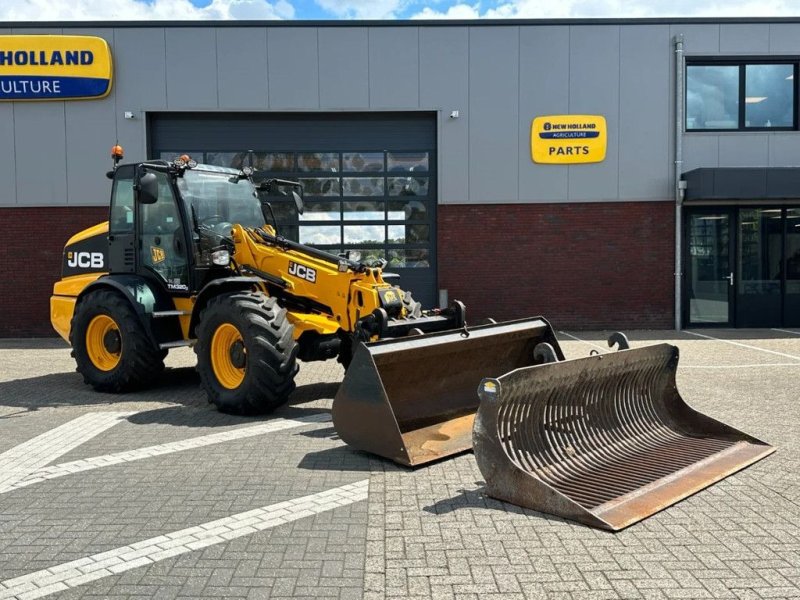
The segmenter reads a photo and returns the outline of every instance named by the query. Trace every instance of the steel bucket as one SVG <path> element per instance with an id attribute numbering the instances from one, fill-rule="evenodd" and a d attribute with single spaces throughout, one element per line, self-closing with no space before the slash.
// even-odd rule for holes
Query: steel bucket
<path id="1" fill-rule="evenodd" d="M 468 450 L 472 447 L 472 428 L 478 401 L 475 390 L 483 377 L 498 377 L 508 371 L 535 364 L 534 349 L 542 342 L 550 343 L 559 358 L 563 357 L 550 324 L 542 318 L 527 319 L 479 326 L 464 330 L 454 330 L 361 344 L 355 354 L 334 400 L 332 412 L 334 426 L 341 439 L 355 448 L 385 457 L 403 465 L 414 466 Z"/>
<path id="2" fill-rule="evenodd" d="M 483 379 L 478 388 L 480 404 L 473 430 L 474 453 L 490 497 L 608 530 L 619 530 L 647 517 L 773 453 L 774 447 L 691 409 L 680 396 L 675 381 L 679 349 L 666 343 L 649 347 L 518 369 L 496 378 Z"/>

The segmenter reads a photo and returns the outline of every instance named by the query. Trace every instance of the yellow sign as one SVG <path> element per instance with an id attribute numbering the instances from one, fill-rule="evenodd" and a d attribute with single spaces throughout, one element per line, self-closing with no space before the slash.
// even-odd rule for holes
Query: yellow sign
<path id="1" fill-rule="evenodd" d="M 151 258 L 153 264 L 157 264 L 163 262 L 166 258 L 165 252 L 161 247 L 151 246 Z"/>
<path id="2" fill-rule="evenodd" d="M 607 129 L 605 117 L 596 115 L 552 115 L 535 117 L 531 127 L 531 152 L 532 160 L 537 163 L 555 164 L 593 163 L 605 160 L 607 141 Z"/>
<path id="3" fill-rule="evenodd" d="M 98 98 L 106 97 L 111 90 L 113 69 L 110 49 L 105 39 L 88 36 L 30 35 L 0 35 L 0 101 L 39 100 L 60 100 Z"/>

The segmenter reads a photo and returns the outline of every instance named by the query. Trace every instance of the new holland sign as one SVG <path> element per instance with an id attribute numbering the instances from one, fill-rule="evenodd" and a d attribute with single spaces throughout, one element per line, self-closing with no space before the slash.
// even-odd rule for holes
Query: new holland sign
<path id="1" fill-rule="evenodd" d="M 591 163 L 604 161 L 606 153 L 607 135 L 606 121 L 603 116 L 591 115 L 551 115 L 537 117 L 533 120 L 531 128 L 531 154 L 533 162 L 551 164 Z"/>
<path id="2" fill-rule="evenodd" d="M 102 38 L 86 36 L 28 35 L 0 35 L 0 100 L 7 101 L 84 99 L 105 97 L 110 91 L 112 83 L 112 59 L 108 43 Z"/>

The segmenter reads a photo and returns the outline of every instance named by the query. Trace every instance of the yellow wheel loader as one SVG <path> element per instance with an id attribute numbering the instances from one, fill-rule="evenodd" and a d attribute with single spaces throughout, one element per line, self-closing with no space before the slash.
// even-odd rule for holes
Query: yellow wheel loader
<path id="1" fill-rule="evenodd" d="M 170 347 L 194 346 L 202 384 L 210 400 L 223 411 L 241 414 L 270 411 L 284 403 L 294 388 L 298 357 L 305 362 L 336 357 L 347 367 L 358 342 L 461 327 L 465 324 L 464 306 L 456 302 L 448 309 L 423 311 L 408 292 L 383 280 L 383 261 L 363 262 L 293 242 L 278 235 L 271 207 L 258 193 L 291 195 L 302 213 L 298 183 L 273 179 L 254 185 L 251 172 L 197 164 L 186 156 L 172 162 L 156 161 L 119 165 L 115 157 L 109 221 L 74 235 L 65 246 L 61 280 L 55 284 L 51 304 L 51 324 L 72 346 L 77 368 L 86 382 L 101 391 L 125 392 L 152 382 L 163 368 L 163 360 Z"/>

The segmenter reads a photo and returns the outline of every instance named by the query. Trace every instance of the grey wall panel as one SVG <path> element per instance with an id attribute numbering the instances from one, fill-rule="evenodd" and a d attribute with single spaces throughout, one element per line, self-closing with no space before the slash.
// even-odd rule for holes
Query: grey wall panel
<path id="1" fill-rule="evenodd" d="M 686 172 L 696 168 L 707 167 L 716 167 L 720 166 L 719 159 L 719 136 L 711 134 L 689 134 L 683 136 L 683 163 L 682 172 Z"/>
<path id="2" fill-rule="evenodd" d="M 469 66 L 470 129 L 469 134 L 469 201 L 476 203 L 493 203 L 516 202 L 518 198 L 518 182 L 519 164 L 517 158 L 519 143 L 519 27 L 494 28 L 490 27 L 471 27 L 470 31 Z"/>
<path id="3" fill-rule="evenodd" d="M 65 102 L 66 136 L 67 188 L 68 192 L 67 203 L 75 205 L 107 205 L 110 191 L 110 182 L 104 175 L 111 165 L 110 150 L 117 138 L 116 115 L 116 88 L 112 85 L 112 92 L 104 99 L 98 100 Z M 109 28 L 77 28 L 69 30 L 69 34 L 97 36 L 107 40 L 114 56 L 114 30 Z"/>
<path id="4" fill-rule="evenodd" d="M 64 102 L 16 102 L 14 108 L 14 142 L 16 154 L 16 184 L 18 205 L 66 205 L 67 194 L 66 161 L 57 159 L 66 153 Z M 52 159 L 43 163 L 43 148 L 49 148 Z"/>
<path id="5" fill-rule="evenodd" d="M 110 150 L 116 140 L 116 121 L 113 98 L 98 101 L 72 102 L 65 103 L 66 122 L 67 203 L 75 205 L 104 205 L 108 203 L 110 183 L 105 174 L 111 167 Z"/>
<path id="6" fill-rule="evenodd" d="M 419 43 L 419 29 L 410 27 L 400 27 L 396 28 L 374 28 L 370 31 L 369 44 L 369 78 L 370 106 L 374 108 L 414 108 L 419 106 Z"/>
<path id="7" fill-rule="evenodd" d="M 622 27 L 620 33 L 620 113 L 622 117 L 619 124 L 619 199 L 665 199 L 671 196 L 669 141 L 672 129 L 669 117 L 672 98 L 669 87 L 671 62 L 669 53 L 670 43 L 668 26 Z M 642 64 L 648 64 L 644 70 Z"/>
<path id="8" fill-rule="evenodd" d="M 575 26 L 570 28 L 570 97 L 569 114 L 605 115 L 608 127 L 608 141 L 606 159 L 600 163 L 571 165 L 569 169 L 569 182 L 568 197 L 572 200 L 612 200 L 618 198 L 619 130 L 619 100 L 620 28 L 616 26 Z"/>
<path id="9" fill-rule="evenodd" d="M 346 108 L 363 108 L 369 105 L 368 41 L 366 28 L 320 28 L 318 32 L 319 48 L 319 93 L 320 105 L 325 108 L 335 109 Z"/>
<path id="10" fill-rule="evenodd" d="M 167 107 L 166 74 L 166 56 L 165 31 L 161 28 L 116 28 L 114 32 L 113 50 L 115 61 L 115 87 L 117 136 L 126 153 L 126 160 L 134 161 L 146 159 L 144 128 L 145 111 L 163 109 Z M 132 120 L 124 119 L 124 111 L 134 112 L 136 118 Z"/>
<path id="11" fill-rule="evenodd" d="M 776 133 L 768 136 L 769 150 L 769 166 L 776 167 L 800 167 L 800 136 L 796 133 Z"/>
<path id="12" fill-rule="evenodd" d="M 468 31 L 466 27 L 440 29 L 424 26 L 419 33 L 420 91 L 420 103 L 422 107 L 439 109 L 439 156 L 440 204 L 468 202 L 469 194 L 469 120 L 470 116 L 469 97 L 469 54 Z M 459 110 L 459 118 L 452 120 L 449 116 L 452 110 Z"/>
<path id="13" fill-rule="evenodd" d="M 0 145 L 0 206 L 12 206 L 16 204 L 16 184 L 14 118 L 14 105 L 10 103 L 0 103 L 0 140 L 4 140 Z"/>
<path id="14" fill-rule="evenodd" d="M 719 43 L 720 27 L 716 24 L 682 24 L 670 26 L 670 35 L 673 37 L 679 34 L 683 34 L 684 38 L 684 50 L 687 55 L 708 54 L 717 54 L 719 51 Z"/>
<path id="15" fill-rule="evenodd" d="M 768 134 L 741 134 L 737 135 L 723 135 L 719 137 L 719 167 L 757 167 L 768 166 Z"/>
<path id="16" fill-rule="evenodd" d="M 305 109 L 319 107 L 319 82 L 317 28 L 277 28 L 269 30 L 267 39 L 269 67 L 269 90 L 270 108 Z"/>
<path id="17" fill-rule="evenodd" d="M 548 202 L 567 201 L 568 165 L 557 165 L 537 164 L 532 161 L 530 132 L 532 120 L 537 116 L 567 113 L 569 104 L 569 26 L 547 27 L 520 27 L 520 48 L 519 183 L 519 202 Z"/>
<path id="18" fill-rule="evenodd" d="M 217 50 L 217 77 L 219 88 L 219 108 L 264 108 L 268 106 L 267 30 L 259 28 L 216 28 Z"/>
<path id="19" fill-rule="evenodd" d="M 167 28 L 166 33 L 167 82 L 167 105 L 173 109 L 203 109 L 218 107 L 218 95 L 216 41 L 216 28 Z"/>
<path id="20" fill-rule="evenodd" d="M 720 27 L 720 52 L 731 54 L 752 54 L 765 53 L 769 51 L 769 39 L 770 37 L 769 24 L 722 24 Z"/>
<path id="21" fill-rule="evenodd" d="M 796 54 L 800 53 L 800 24 L 796 23 L 776 23 L 770 25 L 770 52 L 781 54 Z"/>

